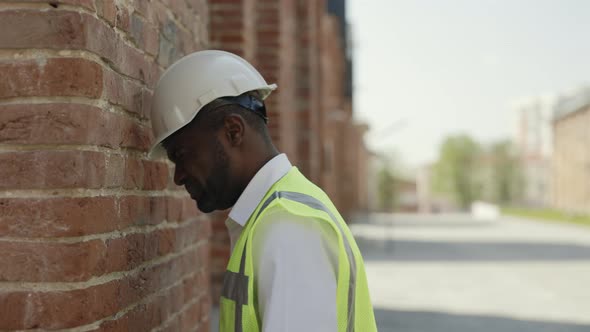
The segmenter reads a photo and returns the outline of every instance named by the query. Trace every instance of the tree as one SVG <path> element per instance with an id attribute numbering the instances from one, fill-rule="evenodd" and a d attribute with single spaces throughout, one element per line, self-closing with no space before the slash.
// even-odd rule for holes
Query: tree
<path id="1" fill-rule="evenodd" d="M 492 172 L 492 185 L 494 196 L 494 201 L 503 205 L 512 204 L 518 201 L 522 194 L 523 181 L 524 181 L 520 164 L 518 158 L 510 141 L 505 140 L 494 143 L 491 147 L 489 153 L 493 161 Z"/>
<path id="2" fill-rule="evenodd" d="M 396 190 L 395 179 L 388 165 L 386 163 L 381 170 L 379 170 L 377 181 L 378 181 L 378 188 L 379 210 L 387 212 L 392 212 L 396 204 L 397 197 Z"/>
<path id="3" fill-rule="evenodd" d="M 439 193 L 447 195 L 454 199 L 458 205 L 465 209 L 469 207 L 471 203 L 479 197 L 481 190 L 481 183 L 478 179 L 478 164 L 481 150 L 479 144 L 470 137 L 466 135 L 455 135 L 446 138 L 441 146 L 438 161 L 434 164 L 433 181 L 434 190 Z"/>

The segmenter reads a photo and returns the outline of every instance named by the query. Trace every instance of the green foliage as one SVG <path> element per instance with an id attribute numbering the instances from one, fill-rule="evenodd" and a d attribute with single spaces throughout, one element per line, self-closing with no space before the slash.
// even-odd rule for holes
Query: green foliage
<path id="1" fill-rule="evenodd" d="M 467 208 L 478 197 L 481 190 L 481 185 L 478 181 L 477 167 L 481 149 L 478 143 L 468 136 L 464 135 L 449 136 L 442 144 L 440 151 L 439 159 L 434 166 L 433 179 L 433 188 L 436 192 L 447 195 L 455 200 L 457 204 L 463 208 Z"/>
<path id="2" fill-rule="evenodd" d="M 524 179 L 519 160 L 514 148 L 510 142 L 506 140 L 495 142 L 487 148 L 483 147 L 469 136 L 463 135 L 454 135 L 447 138 L 441 146 L 438 161 L 434 164 L 433 177 L 433 190 L 455 200 L 457 204 L 463 208 L 468 208 L 473 201 L 479 199 L 504 205 L 518 203 L 521 197 L 524 184 Z"/>
<path id="3" fill-rule="evenodd" d="M 397 197 L 396 190 L 395 179 L 388 165 L 386 165 L 378 172 L 378 188 L 379 210 L 387 212 L 392 212 L 396 204 Z"/>
<path id="4" fill-rule="evenodd" d="M 492 200 L 497 203 L 504 205 L 509 204 L 513 204 L 520 200 L 522 193 L 522 189 L 524 186 L 524 180 L 520 164 L 512 145 L 509 141 L 501 141 L 492 145 L 489 152 L 491 162 L 492 172 L 491 184 L 493 195 Z"/>

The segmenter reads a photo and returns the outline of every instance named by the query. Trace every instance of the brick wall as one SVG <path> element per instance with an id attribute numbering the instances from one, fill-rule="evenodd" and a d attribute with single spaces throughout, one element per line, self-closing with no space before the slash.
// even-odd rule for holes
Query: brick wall
<path id="1" fill-rule="evenodd" d="M 368 128 L 361 124 L 356 123 L 353 116 L 353 110 L 351 97 L 347 95 L 347 62 L 344 49 L 344 41 L 340 38 L 342 26 L 340 20 L 332 15 L 324 14 L 321 18 L 319 25 L 320 45 L 320 80 L 319 87 L 320 111 L 318 140 L 311 143 L 324 149 L 314 158 L 320 161 L 320 184 L 329 195 L 342 215 L 348 219 L 354 212 L 368 209 L 368 182 L 367 177 L 369 157 L 369 153 L 364 143 L 364 135 Z"/>
<path id="2" fill-rule="evenodd" d="M 164 160 L 150 160 L 145 154 L 151 142 L 149 116 L 150 100 L 154 84 L 164 69 L 181 56 L 206 46 L 208 17 L 206 1 L 132 0 L 102 1 L 96 0 L 30 1 L 5 1 L 0 4 L 0 179 L 0 324 L 0 330 L 51 329 L 75 328 L 81 331 L 209 331 L 209 238 L 211 226 L 208 218 L 199 214 L 194 204 L 181 189 L 171 183 L 172 165 Z"/>
<path id="3" fill-rule="evenodd" d="M 344 55 L 338 21 L 326 13 L 326 1 L 306 0 L 67 0 L 57 1 L 13 0 L 0 3 L 0 178 L 0 311 L 0 330 L 75 328 L 80 331 L 129 330 L 207 331 L 210 300 L 218 300 L 230 246 L 224 223 L 228 211 L 202 216 L 184 192 L 172 183 L 173 165 L 164 160 L 151 160 L 145 154 L 151 142 L 149 114 L 153 86 L 165 68 L 184 55 L 203 48 L 225 49 L 243 56 L 258 67 L 269 83 L 279 83 L 279 90 L 268 99 L 271 133 L 278 146 L 307 176 L 326 189 L 339 207 L 355 208 L 358 190 L 352 175 L 362 168 L 362 132 L 352 122 L 350 102 L 343 92 Z"/>
<path id="4" fill-rule="evenodd" d="M 344 145 L 343 129 L 347 116 L 344 109 L 345 101 L 343 97 L 344 65 L 344 59 L 342 53 L 342 42 L 337 38 L 339 26 L 336 18 L 325 14 L 320 21 L 321 51 L 320 61 L 322 94 L 321 99 L 321 111 L 320 126 L 322 134 L 321 140 L 322 152 L 322 162 L 321 184 L 338 208 L 342 208 L 339 186 L 339 174 L 342 169 L 342 162 L 339 152 L 347 149 Z"/>
<path id="5" fill-rule="evenodd" d="M 322 132 L 320 127 L 322 86 L 320 80 L 320 24 L 325 6 L 325 1 L 311 0 L 297 0 L 297 26 L 296 85 L 296 91 L 297 137 L 297 152 L 299 161 L 298 165 L 303 173 L 314 182 L 319 184 L 321 180 L 321 157 L 322 147 L 321 142 Z"/>
<path id="6" fill-rule="evenodd" d="M 552 184 L 553 193 L 552 198 L 554 207 L 574 213 L 590 214 L 590 149 L 587 148 L 590 146 L 590 106 L 562 117 L 553 122 L 554 142 L 554 147 L 552 159 L 553 164 L 552 171 L 553 173 Z"/>
<path id="7" fill-rule="evenodd" d="M 292 162 L 297 163 L 296 132 L 295 101 L 295 33 L 296 21 L 294 0 L 256 0 L 256 30 L 255 61 L 257 68 L 269 83 L 277 83 L 279 87 L 266 101 L 270 121 L 269 125 L 271 136 L 280 150 L 288 155 Z"/>

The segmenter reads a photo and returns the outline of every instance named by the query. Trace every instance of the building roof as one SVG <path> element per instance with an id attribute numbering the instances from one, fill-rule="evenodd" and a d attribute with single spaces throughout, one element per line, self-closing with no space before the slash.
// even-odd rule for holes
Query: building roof
<path id="1" fill-rule="evenodd" d="M 590 106 L 590 86 L 586 86 L 577 90 L 573 93 L 559 98 L 554 107 L 553 114 L 553 121 L 557 121 L 573 113 L 583 109 Z"/>

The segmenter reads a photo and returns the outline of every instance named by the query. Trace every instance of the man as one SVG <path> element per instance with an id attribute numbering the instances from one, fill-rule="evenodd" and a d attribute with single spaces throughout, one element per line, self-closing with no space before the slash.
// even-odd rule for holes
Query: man
<path id="1" fill-rule="evenodd" d="M 225 276 L 220 307 L 220 328 L 221 332 L 236 331 L 376 331 L 374 316 L 369 297 L 362 257 L 347 226 L 325 193 L 306 179 L 274 146 L 269 135 L 264 100 L 277 86 L 267 84 L 260 74 L 245 60 L 231 53 L 210 50 L 193 53 L 173 64 L 162 76 L 155 90 L 152 113 L 152 125 L 156 139 L 151 154 L 161 156 L 165 153 L 175 165 L 174 182 L 185 187 L 203 213 L 232 208 L 226 223 L 230 234 L 232 251 Z"/>

